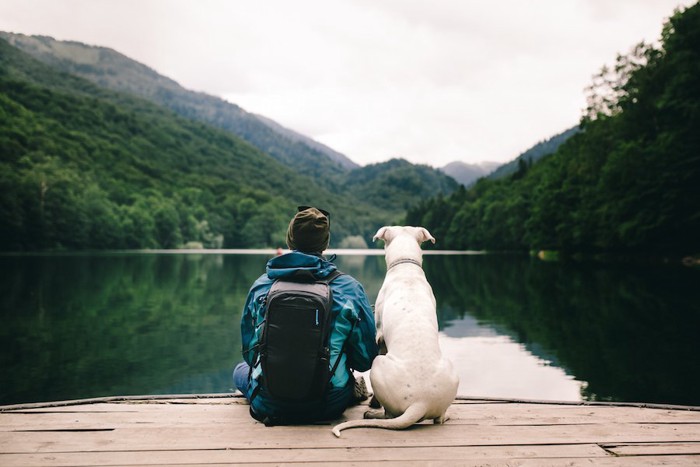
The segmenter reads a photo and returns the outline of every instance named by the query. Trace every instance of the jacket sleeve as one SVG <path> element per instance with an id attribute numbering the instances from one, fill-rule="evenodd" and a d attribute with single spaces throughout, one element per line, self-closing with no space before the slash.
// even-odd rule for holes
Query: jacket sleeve
<path id="1" fill-rule="evenodd" d="M 243 359 L 252 367 L 254 364 L 253 360 L 260 335 L 260 326 L 264 317 L 263 315 L 264 301 L 271 283 L 264 274 L 254 283 L 249 292 L 242 312 L 241 321 L 241 339 Z"/>
<path id="2" fill-rule="evenodd" d="M 362 285 L 357 282 L 355 284 L 355 299 L 354 308 L 357 313 L 355 325 L 351 334 L 347 352 L 349 364 L 353 369 L 360 371 L 366 371 L 370 369 L 372 362 L 378 353 L 375 322 L 373 311 Z"/>

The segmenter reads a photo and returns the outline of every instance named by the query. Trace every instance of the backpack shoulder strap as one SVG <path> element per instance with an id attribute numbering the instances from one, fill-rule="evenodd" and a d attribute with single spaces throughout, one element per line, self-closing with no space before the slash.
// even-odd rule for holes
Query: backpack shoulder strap
<path id="1" fill-rule="evenodd" d="M 322 283 L 329 284 L 336 278 L 341 275 L 346 274 L 337 269 L 328 274 L 325 278 L 315 281 Z"/>

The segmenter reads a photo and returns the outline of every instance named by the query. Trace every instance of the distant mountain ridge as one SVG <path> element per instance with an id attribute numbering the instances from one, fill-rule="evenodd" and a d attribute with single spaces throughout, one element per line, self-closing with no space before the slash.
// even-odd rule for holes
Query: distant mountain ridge
<path id="1" fill-rule="evenodd" d="M 460 161 L 454 161 L 439 169 L 439 170 L 455 179 L 458 182 L 466 187 L 470 186 L 473 183 L 480 178 L 489 174 L 500 166 L 502 164 L 498 162 L 482 162 L 475 164 L 471 164 Z"/>
<path id="2" fill-rule="evenodd" d="M 273 120 L 259 114 L 250 114 L 262 121 L 263 123 L 279 133 L 284 135 L 295 141 L 299 141 L 321 152 L 325 155 L 345 168 L 349 170 L 357 169 L 361 166 L 341 153 L 317 141 L 283 126 Z"/>
<path id="3" fill-rule="evenodd" d="M 577 125 L 536 144 L 519 155 L 511 161 L 504 164 L 496 162 L 482 162 L 475 164 L 471 164 L 460 161 L 455 161 L 450 163 L 439 169 L 439 170 L 453 178 L 465 187 L 469 187 L 482 177 L 493 179 L 503 178 L 514 174 L 518 171 L 521 164 L 532 165 L 544 156 L 555 153 L 559 147 L 570 138 L 580 131 L 580 127 Z"/>
<path id="4" fill-rule="evenodd" d="M 531 165 L 547 155 L 555 153 L 560 146 L 570 138 L 580 131 L 580 127 L 577 125 L 536 144 L 516 157 L 515 159 L 499 167 L 495 170 L 487 175 L 487 178 L 494 179 L 504 178 L 517 172 L 522 161 L 527 165 Z"/>

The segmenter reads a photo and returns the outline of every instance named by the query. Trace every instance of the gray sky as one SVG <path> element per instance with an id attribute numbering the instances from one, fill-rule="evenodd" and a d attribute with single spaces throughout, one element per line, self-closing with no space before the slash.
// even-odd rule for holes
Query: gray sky
<path id="1" fill-rule="evenodd" d="M 0 30 L 28 34 L 39 34 L 113 48 L 171 78 L 187 88 L 216 95 L 324 143 L 363 165 L 397 157 L 438 167 L 455 160 L 473 163 L 484 161 L 506 162 L 534 144 L 576 124 L 586 103 L 583 90 L 603 64 L 612 64 L 617 53 L 627 53 L 637 42 L 658 40 L 663 22 L 677 6 L 694 4 L 689 0 L 293 0 L 0 0 Z"/>

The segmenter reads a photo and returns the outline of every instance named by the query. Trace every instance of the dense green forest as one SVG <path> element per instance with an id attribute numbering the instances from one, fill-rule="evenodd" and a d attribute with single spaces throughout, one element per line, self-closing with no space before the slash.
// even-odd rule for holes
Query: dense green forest
<path id="1" fill-rule="evenodd" d="M 263 117 L 248 113 L 238 106 L 215 96 L 186 89 L 173 80 L 159 74 L 154 70 L 109 48 L 94 46 L 72 41 L 60 41 L 44 36 L 30 36 L 0 32 L 0 37 L 40 61 L 60 70 L 89 80 L 101 87 L 142 97 L 175 112 L 184 117 L 203 122 L 232 133 L 296 171 L 314 177 L 322 186 L 331 187 L 347 170 L 359 167 L 346 157 L 304 136 L 283 128 L 279 125 Z"/>
<path id="2" fill-rule="evenodd" d="M 431 198 L 435 192 L 444 193 L 450 193 L 456 190 L 458 186 L 457 181 L 423 165 L 414 165 L 402 159 L 393 159 L 384 163 L 372 164 L 354 170 L 351 177 L 347 178 L 341 187 L 347 192 L 361 194 L 363 201 L 375 206 L 389 210 L 405 212 L 417 199 Z"/>
<path id="3" fill-rule="evenodd" d="M 402 208 L 376 206 L 357 195 L 326 187 L 315 178 L 286 165 L 228 132 L 188 118 L 139 97 L 109 90 L 39 62 L 0 39 L 0 191 L 0 249 L 14 251 L 69 249 L 177 248 L 188 244 L 209 247 L 282 247 L 287 224 L 297 204 L 315 204 L 334 212 L 332 247 L 350 235 L 369 239 L 379 226 L 401 218 L 405 206 L 420 195 L 404 189 L 404 197 L 395 200 Z M 411 166 L 403 172 L 407 180 L 395 179 L 395 187 L 414 184 L 413 175 L 436 171 L 427 167 Z M 449 193 L 450 183 L 437 184 Z M 395 170 L 387 163 L 386 173 Z"/>
<path id="4" fill-rule="evenodd" d="M 680 254 L 700 254 L 700 42 L 700 3 L 682 11 L 678 11 L 664 25 L 660 47 L 640 43 L 630 54 L 618 56 L 614 67 L 604 67 L 587 90 L 588 107 L 581 123 L 581 131 L 561 145 L 556 152 L 533 164 L 521 160 L 517 171 L 505 179 L 479 181 L 471 190 L 461 189 L 450 196 L 427 200 L 407 213 L 407 223 L 427 226 L 436 237 L 445 239 L 440 248 L 512 250 L 553 249 L 565 252 L 606 252 Z"/>

